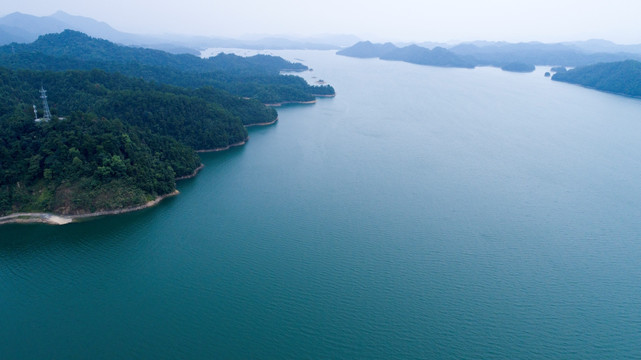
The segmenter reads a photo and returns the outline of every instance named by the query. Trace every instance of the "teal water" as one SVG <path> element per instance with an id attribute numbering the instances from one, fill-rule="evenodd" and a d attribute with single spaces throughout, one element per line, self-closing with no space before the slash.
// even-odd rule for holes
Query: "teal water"
<path id="1" fill-rule="evenodd" d="M 198 177 L 179 183 L 180 196 L 165 200 L 156 208 L 57 227 L 42 225 L 6 225 L 0 227 L 0 359 L 140 358 L 301 359 L 586 359 L 641 358 L 641 101 L 553 82 L 543 77 L 544 67 L 531 74 L 513 74 L 490 68 L 448 69 L 334 56 L 328 52 L 283 52 L 284 57 L 302 59 L 315 70 L 303 76 L 321 78 L 335 86 L 339 96 L 310 105 L 281 108 L 279 124 L 251 130 L 248 145 L 222 153 L 203 155 L 205 167 Z"/>

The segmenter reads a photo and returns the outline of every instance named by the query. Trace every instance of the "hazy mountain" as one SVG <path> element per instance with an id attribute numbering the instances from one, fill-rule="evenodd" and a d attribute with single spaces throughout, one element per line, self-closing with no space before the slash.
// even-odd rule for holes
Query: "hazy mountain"
<path id="1" fill-rule="evenodd" d="M 368 41 L 358 43 L 353 46 L 337 52 L 338 55 L 363 58 L 373 58 L 377 57 L 383 60 L 392 60 L 403 61 L 416 64 L 446 67 L 453 67 L 474 68 L 474 61 L 471 61 L 465 57 L 455 54 L 448 50 L 441 47 L 436 47 L 432 50 L 415 45 L 411 45 L 400 48 L 391 43 L 379 44 L 374 44 Z"/>
<path id="2" fill-rule="evenodd" d="M 636 97 L 641 97 L 641 62 L 631 60 L 611 63 L 601 63 L 593 65 L 575 68 L 566 72 L 558 72 L 551 78 L 554 80 L 575 84 L 607 92 Z"/>
<path id="3" fill-rule="evenodd" d="M 0 24 L 0 45 L 8 44 L 14 42 L 19 43 L 23 43 L 33 41 L 34 34 L 27 33 L 22 29 L 13 26 Z"/>
<path id="4" fill-rule="evenodd" d="M 532 71 L 535 65 L 581 66 L 605 62 L 614 62 L 628 60 L 641 60 L 641 53 L 621 52 L 590 52 L 581 50 L 579 46 L 559 43 L 547 44 L 538 42 L 518 43 L 494 42 L 479 42 L 459 44 L 448 49 L 437 47 L 431 50 L 417 45 L 411 45 L 400 48 L 391 43 L 381 44 L 375 44 L 368 41 L 361 41 L 351 47 L 338 51 L 339 55 L 363 58 L 373 58 L 377 57 L 384 60 L 398 60 L 423 65 L 472 68 L 476 66 L 496 66 L 508 71 Z M 594 50 L 606 48 L 621 50 L 621 46 L 607 42 L 596 41 L 584 42 L 582 46 L 590 46 Z M 634 46 L 627 46 L 628 49 L 634 49 Z"/>
<path id="5" fill-rule="evenodd" d="M 71 15 L 62 11 L 59 11 L 48 17 L 57 20 L 65 24 L 65 29 L 77 30 L 91 36 L 106 39 L 113 42 L 129 44 L 149 40 L 148 37 L 121 32 L 115 29 L 106 23 L 95 20 L 91 18 L 80 16 Z"/>
<path id="6" fill-rule="evenodd" d="M 509 63 L 519 62 L 528 64 L 547 65 L 579 66 L 593 64 L 600 62 L 606 62 L 621 61 L 629 59 L 641 59 L 641 54 L 618 52 L 590 52 L 583 50 L 579 46 L 560 43 L 549 44 L 537 42 L 519 43 L 493 42 L 477 42 L 460 44 L 449 49 L 451 51 L 459 55 L 472 57 L 476 59 L 478 65 L 502 66 Z"/>
<path id="7" fill-rule="evenodd" d="M 398 47 L 391 43 L 379 44 L 375 44 L 369 41 L 363 41 L 357 43 L 350 47 L 341 50 L 337 52 L 338 55 L 342 55 L 351 57 L 366 58 L 375 58 L 383 56 L 388 53 L 395 51 L 399 49 Z"/>
<path id="8" fill-rule="evenodd" d="M 16 12 L 0 18 L 0 25 L 7 27 L 11 27 L 17 31 L 21 31 L 24 36 L 30 38 L 30 41 L 35 40 L 39 34 L 54 33 L 63 31 L 68 25 L 61 21 L 50 16 L 46 17 L 40 17 Z"/>
<path id="9" fill-rule="evenodd" d="M 426 65 L 446 67 L 454 67 L 473 68 L 475 65 L 474 61 L 471 61 L 448 50 L 441 47 L 436 47 L 432 50 L 415 45 L 410 45 L 382 55 L 380 58 L 384 60 L 398 60 L 421 65 Z"/>
<path id="10" fill-rule="evenodd" d="M 426 41 L 414 44 L 429 49 L 433 49 L 437 47 L 448 49 L 454 45 L 457 45 L 455 44 L 438 42 Z M 405 44 L 405 46 L 409 45 L 411 44 Z"/>
<path id="11" fill-rule="evenodd" d="M 58 11 L 52 15 L 40 17 L 16 12 L 0 18 L 0 45 L 8 44 L 13 42 L 22 43 L 34 42 L 41 35 L 52 33 L 59 33 L 66 29 L 82 32 L 93 37 L 104 39 L 120 44 L 138 46 L 157 49 L 177 54 L 182 53 L 199 54 L 201 49 L 212 47 L 219 47 L 257 49 L 314 49 L 321 50 L 336 49 L 355 42 L 359 39 L 350 35 L 327 35 L 305 38 L 297 38 L 281 36 L 275 37 L 256 35 L 246 39 L 232 39 L 172 34 L 156 35 L 144 35 L 134 34 L 118 31 L 106 23 L 82 16 L 71 15 L 62 11 Z"/>
<path id="12" fill-rule="evenodd" d="M 610 41 L 601 39 L 592 39 L 585 41 L 565 42 L 562 44 L 574 47 L 581 50 L 585 52 L 594 53 L 614 53 L 621 52 L 630 53 L 641 54 L 641 44 L 627 45 L 616 44 Z"/>
<path id="13" fill-rule="evenodd" d="M 0 18 L 0 28 L 6 32 L 11 28 L 13 37 L 0 37 L 0 45 L 7 44 L 13 42 L 26 43 L 35 41 L 41 35 L 53 33 L 59 33 L 67 29 L 79 31 L 94 37 L 105 39 L 118 43 L 129 45 L 138 45 L 159 43 L 163 41 L 154 37 L 125 33 L 117 30 L 105 23 L 86 17 L 72 15 L 59 11 L 49 16 L 44 16 L 40 17 L 16 12 Z"/>
<path id="14" fill-rule="evenodd" d="M 624 45 L 614 43 L 610 41 L 601 39 L 591 39 L 583 41 L 573 41 L 548 44 L 537 42 L 518 43 L 521 44 L 526 44 L 531 47 L 545 48 L 545 50 L 577 50 L 584 53 L 628 53 L 641 54 L 641 44 Z M 453 42 L 444 43 L 432 42 L 428 41 L 414 44 L 419 46 L 431 49 L 438 46 L 448 49 L 457 48 L 455 49 L 476 48 L 503 49 L 508 52 L 516 44 L 503 41 L 488 41 L 479 40 L 475 41 L 457 43 Z M 398 45 L 409 45 L 412 43 L 395 43 Z"/>

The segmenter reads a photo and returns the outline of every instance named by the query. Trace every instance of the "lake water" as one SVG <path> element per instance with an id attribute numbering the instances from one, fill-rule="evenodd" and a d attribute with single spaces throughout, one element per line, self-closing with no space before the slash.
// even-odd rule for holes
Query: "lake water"
<path id="1" fill-rule="evenodd" d="M 450 69 L 336 56 L 330 52 L 276 51 L 290 60 L 300 59 L 315 70 L 304 74 L 311 82 L 321 78 L 336 87 L 337 98 L 279 109 L 280 121 L 272 127 L 252 128 L 247 146 L 201 157 L 206 166 L 198 177 L 178 183 L 181 194 L 147 210 L 63 226 L 5 225 L 0 227 L 0 358 L 5 359 L 49 358 L 392 359 L 586 359 L 641 358 L 641 101 L 550 81 L 541 67 L 531 74 L 508 73 L 494 68 Z"/>

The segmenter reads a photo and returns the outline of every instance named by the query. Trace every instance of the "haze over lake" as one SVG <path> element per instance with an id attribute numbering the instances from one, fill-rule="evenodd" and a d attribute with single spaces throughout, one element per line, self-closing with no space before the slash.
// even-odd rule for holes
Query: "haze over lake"
<path id="1" fill-rule="evenodd" d="M 316 51 L 274 51 L 289 60 L 299 59 L 315 70 L 302 74 L 311 82 L 322 79 L 336 88 L 336 99 L 320 99 L 316 105 L 282 107 L 276 126 L 252 128 L 247 146 L 202 157 L 206 166 L 196 178 L 179 183 L 181 194 L 147 210 L 57 227 L 42 225 L 3 225 L 0 230 L 0 352 L 3 358 L 334 358 L 400 359 L 415 358 L 497 359 L 533 358 L 593 359 L 641 357 L 641 241 L 641 145 L 641 101 L 554 82 L 543 76 L 546 67 L 529 74 L 508 73 L 495 68 L 458 69 L 436 68 L 389 61 L 354 59 Z"/>

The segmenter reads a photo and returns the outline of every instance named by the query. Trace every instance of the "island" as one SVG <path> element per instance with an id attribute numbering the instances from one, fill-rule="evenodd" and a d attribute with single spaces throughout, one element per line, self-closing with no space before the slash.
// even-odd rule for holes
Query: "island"
<path id="1" fill-rule="evenodd" d="M 500 66 L 503 71 L 515 72 L 526 73 L 535 71 L 535 66 L 531 64 L 527 64 L 519 62 L 513 62 Z"/>

